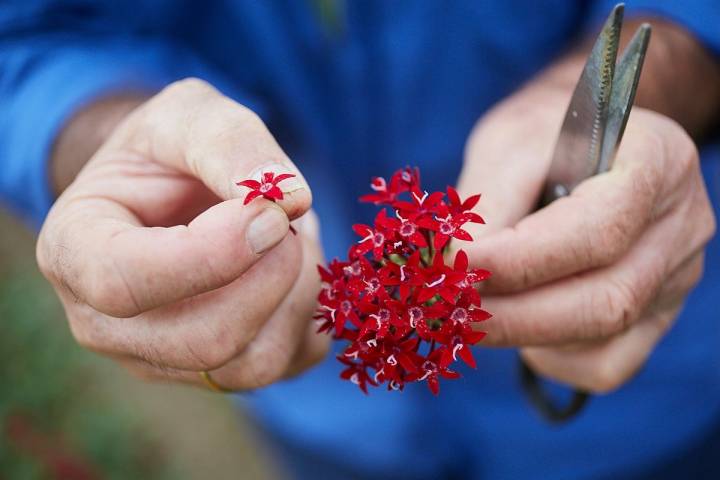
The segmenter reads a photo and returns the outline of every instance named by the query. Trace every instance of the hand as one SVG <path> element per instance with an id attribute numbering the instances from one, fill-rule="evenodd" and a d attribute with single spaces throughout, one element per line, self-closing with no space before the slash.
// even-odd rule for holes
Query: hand
<path id="1" fill-rule="evenodd" d="M 204 82 L 192 79 L 174 83 L 127 115 L 56 202 L 41 231 L 36 253 L 40 268 L 53 285 L 64 306 L 74 336 L 81 345 L 111 357 L 146 378 L 201 383 L 198 371 L 209 370 L 215 383 L 232 390 L 257 388 L 304 370 L 324 357 L 328 339 L 315 334 L 311 320 L 319 283 L 314 266 L 323 259 L 317 238 L 317 223 L 310 209 L 312 193 L 302 177 L 255 114 L 225 97 Z M 234 185 L 238 181 L 259 176 L 261 171 L 295 173 L 297 178 L 282 182 L 285 198 L 277 204 L 261 199 L 242 205 L 247 189 Z M 288 235 L 289 221 L 303 216 L 297 223 L 298 236 Z"/>
<path id="2" fill-rule="evenodd" d="M 582 182 L 570 195 L 534 212 L 549 167 L 550 157 L 569 96 L 530 88 L 497 107 L 477 125 L 469 140 L 464 168 L 459 185 L 460 193 L 483 192 L 478 211 L 488 223 L 471 232 L 477 240 L 466 249 L 473 263 L 494 272 L 484 296 L 483 307 L 495 315 L 483 326 L 490 332 L 482 344 L 521 347 L 521 356 L 538 373 L 592 392 L 609 392 L 626 382 L 643 364 L 675 319 L 687 295 L 702 275 L 704 247 L 715 231 L 715 222 L 699 167 L 698 153 L 691 139 L 680 126 L 664 116 L 638 108 L 634 109 L 611 171 Z"/>

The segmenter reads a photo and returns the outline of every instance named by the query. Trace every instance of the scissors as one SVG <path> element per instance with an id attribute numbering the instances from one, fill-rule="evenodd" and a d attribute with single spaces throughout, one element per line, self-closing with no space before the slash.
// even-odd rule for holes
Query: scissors
<path id="1" fill-rule="evenodd" d="M 651 29 L 650 24 L 641 24 L 616 65 L 624 8 L 622 3 L 614 7 L 595 42 L 570 101 L 556 144 L 542 199 L 542 207 L 561 197 L 569 195 L 576 186 L 589 177 L 608 171 L 611 167 L 631 110 L 650 37 Z M 589 399 L 589 393 L 582 390 L 575 390 L 571 399 L 567 405 L 558 405 L 543 387 L 537 374 L 521 358 L 520 372 L 523 389 L 531 403 L 546 420 L 555 423 L 566 421 L 580 412 Z"/>

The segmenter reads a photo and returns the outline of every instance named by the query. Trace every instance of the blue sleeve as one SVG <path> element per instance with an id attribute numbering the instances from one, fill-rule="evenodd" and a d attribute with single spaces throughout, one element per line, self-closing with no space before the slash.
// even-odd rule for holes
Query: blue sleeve
<path id="1" fill-rule="evenodd" d="M 682 26 L 691 33 L 710 51 L 720 58 L 720 1 L 716 0 L 625 0 L 625 19 L 642 16 L 647 17 L 659 17 L 673 22 Z M 592 2 L 588 26 L 596 30 L 619 0 L 600 0 Z"/>
<path id="2" fill-rule="evenodd" d="M 83 18 L 37 19 L 28 19 L 20 1 L 0 12 L 0 200 L 15 214 L 36 227 L 42 222 L 54 199 L 51 192 L 47 166 L 54 139 L 66 120 L 85 105 L 100 97 L 122 92 L 155 91 L 175 80 L 189 76 L 201 77 L 235 98 L 224 78 L 203 62 L 190 50 L 169 37 L 122 33 L 110 34 L 82 25 Z M 253 100 L 242 102 L 254 109 Z M 73 27 L 64 30 L 63 22 Z"/>

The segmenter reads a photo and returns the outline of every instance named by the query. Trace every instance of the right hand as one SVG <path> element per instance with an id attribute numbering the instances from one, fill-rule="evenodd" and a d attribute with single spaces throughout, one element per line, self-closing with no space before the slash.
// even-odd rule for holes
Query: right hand
<path id="1" fill-rule="evenodd" d="M 328 349 L 328 337 L 315 334 L 312 318 L 319 281 L 314 265 L 322 261 L 309 186 L 257 116 L 200 80 L 189 79 L 174 83 L 138 107 L 121 122 L 53 206 L 42 229 L 37 246 L 37 261 L 63 303 L 73 334 L 81 345 L 111 357 L 143 377 L 201 384 L 200 371 L 210 371 L 214 381 L 229 390 L 254 389 L 300 372 L 322 359 Z M 260 199 L 242 205 L 247 188 L 235 186 L 236 181 L 258 177 L 261 170 L 298 175 L 280 184 L 286 197 L 276 204 Z M 297 219 L 298 236 L 288 235 L 289 221 Z"/>

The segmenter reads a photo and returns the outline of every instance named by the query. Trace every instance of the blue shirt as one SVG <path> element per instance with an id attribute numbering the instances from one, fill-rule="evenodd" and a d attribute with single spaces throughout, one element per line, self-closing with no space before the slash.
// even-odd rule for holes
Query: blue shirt
<path id="1" fill-rule="evenodd" d="M 349 227 L 373 211 L 356 203 L 372 175 L 389 173 L 406 163 L 420 166 L 430 189 L 454 183 L 461 166 L 462 150 L 471 126 L 486 110 L 563 52 L 573 41 L 604 18 L 615 1 L 510 0 L 502 2 L 381 1 L 343 2 L 337 22 L 323 22 L 310 0 L 246 2 L 29 0 L 3 3 L 0 12 L 0 193 L 9 209 L 39 225 L 53 200 L 48 185 L 47 158 L 58 130 L 73 113 L 100 96 L 130 89 L 153 90 L 183 76 L 200 76 L 258 112 L 312 184 L 328 256 L 340 255 L 354 238 Z M 469 478 L 592 478 L 642 470 L 672 457 L 720 423 L 720 324 L 714 300 L 720 297 L 720 245 L 716 237 L 708 248 L 706 273 L 675 326 L 657 348 L 640 374 L 616 393 L 594 398 L 577 420 L 560 427 L 547 425 L 530 409 L 519 388 L 514 351 L 477 349 L 479 371 L 463 371 L 464 379 L 443 384 L 440 399 L 433 398 L 422 385 L 412 385 L 401 394 L 375 391 L 367 398 L 351 384 L 337 379 L 340 367 L 333 358 L 302 377 L 255 392 L 243 399 L 265 426 L 287 442 L 338 463 L 399 478 L 417 476 L 436 478 L 458 469 Z M 629 0 L 626 15 L 647 14 L 669 18 L 685 26 L 714 53 L 720 53 L 720 4 L 713 1 Z M 716 210 L 720 207 L 720 149 L 709 147 L 703 152 L 703 170 Z"/>

